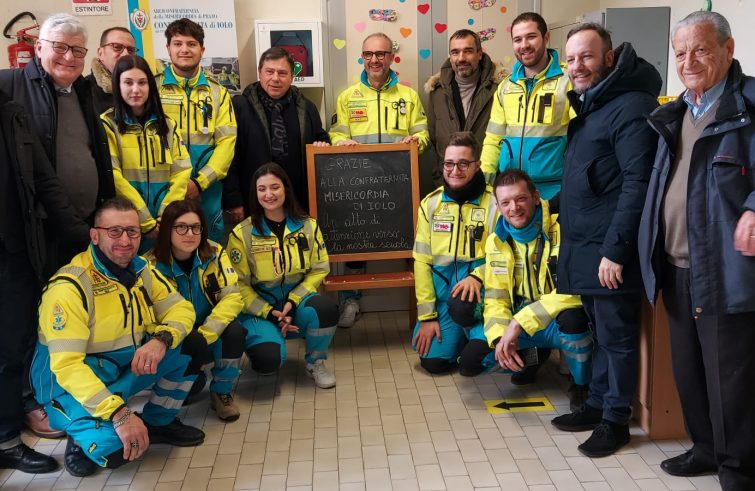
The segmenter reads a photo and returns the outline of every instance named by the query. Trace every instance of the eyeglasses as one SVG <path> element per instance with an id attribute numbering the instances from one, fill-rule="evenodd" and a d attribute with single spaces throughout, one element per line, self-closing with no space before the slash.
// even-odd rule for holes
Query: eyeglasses
<path id="1" fill-rule="evenodd" d="M 193 235 L 201 235 L 203 228 L 201 224 L 188 225 L 186 224 L 177 224 L 172 227 L 178 235 L 186 235 L 190 229 Z"/>
<path id="2" fill-rule="evenodd" d="M 141 233 L 140 228 L 130 227 L 126 227 L 126 228 L 118 226 L 110 227 L 93 227 L 99 230 L 103 230 L 107 232 L 108 237 L 115 239 L 121 238 L 125 232 L 128 238 L 133 239 L 140 237 Z"/>
<path id="3" fill-rule="evenodd" d="M 127 46 L 116 42 L 107 43 L 102 45 L 101 47 L 110 46 L 113 51 L 117 53 L 121 53 L 125 49 L 130 54 L 135 54 L 139 51 L 137 47 L 131 46 Z"/>
<path id="4" fill-rule="evenodd" d="M 391 54 L 391 51 L 363 51 L 362 54 L 362 58 L 366 60 L 372 59 L 374 55 L 374 57 L 381 61 L 384 60 L 387 55 Z"/>
<path id="5" fill-rule="evenodd" d="M 452 161 L 448 160 L 443 162 L 443 168 L 448 171 L 453 171 L 454 167 L 458 167 L 462 171 L 466 171 L 469 167 L 469 166 L 479 161 L 471 161 L 461 160 L 457 162 Z"/>
<path id="6" fill-rule="evenodd" d="M 89 50 L 83 47 L 77 46 L 72 46 L 65 43 L 56 41 L 52 41 L 40 38 L 39 40 L 51 43 L 53 51 L 58 54 L 65 54 L 70 50 L 75 58 L 84 58 Z"/>

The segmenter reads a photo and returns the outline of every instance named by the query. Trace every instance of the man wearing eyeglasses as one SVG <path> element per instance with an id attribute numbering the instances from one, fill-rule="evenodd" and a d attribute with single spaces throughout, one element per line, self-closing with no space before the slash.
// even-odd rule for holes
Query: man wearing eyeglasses
<path id="1" fill-rule="evenodd" d="M 362 59 L 364 68 L 359 82 L 349 87 L 340 94 L 337 100 L 336 111 L 331 120 L 330 139 L 332 145 L 346 145 L 414 142 L 418 145 L 418 149 L 421 154 L 430 143 L 430 138 L 424 109 L 416 91 L 399 83 L 397 73 L 390 69 L 394 56 L 393 41 L 383 33 L 375 33 L 368 36 L 362 44 Z M 358 301 L 362 294 L 350 291 L 343 293 L 338 327 L 349 328 L 354 325 L 360 310 Z M 364 262 L 346 263 L 347 269 L 358 272 L 364 268 Z"/>
<path id="2" fill-rule="evenodd" d="M 112 73 L 116 63 L 121 57 L 138 53 L 134 38 L 129 30 L 123 27 L 118 26 L 106 29 L 101 35 L 100 44 L 97 50 L 97 57 L 91 61 L 91 73 L 85 78 L 91 83 L 93 92 L 96 111 L 100 114 L 113 107 L 112 80 Z"/>
<path id="3" fill-rule="evenodd" d="M 95 226 L 90 229 L 91 243 L 87 250 L 76 256 L 50 279 L 41 300 L 39 312 L 39 340 L 31 370 L 34 389 L 49 415 L 51 427 L 67 431 L 69 437 L 64 456 L 65 469 L 76 478 L 93 474 L 98 467 L 116 468 L 140 457 L 152 443 L 166 443 L 178 446 L 196 446 L 204 441 L 204 433 L 199 429 L 181 423 L 177 415 L 197 375 L 187 368 L 194 354 L 184 339 L 194 326 L 195 314 L 192 305 L 145 259 L 137 255 L 141 238 L 140 222 L 135 206 L 125 198 L 115 198 L 104 203 L 95 216 Z M 139 416 L 128 408 L 130 397 L 151 386 L 149 399 Z"/>
<path id="4" fill-rule="evenodd" d="M 209 238 L 216 242 L 223 242 L 224 224 L 221 205 L 223 187 L 221 181 L 226 177 L 233 158 L 237 132 L 237 125 L 229 93 L 222 85 L 212 78 L 207 77 L 200 63 L 205 50 L 204 43 L 204 31 L 201 25 L 187 18 L 181 18 L 170 23 L 165 30 L 168 51 L 171 62 L 156 79 L 165 114 L 176 121 L 178 130 L 190 155 L 192 166 L 191 179 L 187 187 L 186 198 L 200 200 L 208 221 Z"/>
<path id="5" fill-rule="evenodd" d="M 444 184 L 422 200 L 418 214 L 416 235 L 413 253 L 418 322 L 414 330 L 412 345 L 419 355 L 421 366 L 430 373 L 446 373 L 456 368 L 458 358 L 469 337 L 475 335 L 484 340 L 481 318 L 475 319 L 475 307 L 481 303 L 485 261 L 484 246 L 496 213 L 495 200 L 480 168 L 480 145 L 471 132 L 451 133 L 444 156 L 443 171 Z M 491 366 L 494 362 L 492 354 L 488 359 Z"/>
<path id="6" fill-rule="evenodd" d="M 82 76 L 86 56 L 87 30 L 79 19 L 68 14 L 60 13 L 49 16 L 40 27 L 40 38 L 35 45 L 35 58 L 22 70 L 0 70 L 0 89 L 26 110 L 30 127 L 41 143 L 47 158 L 52 164 L 59 182 L 66 194 L 76 215 L 90 223 L 97 206 L 115 195 L 110 155 L 104 130 L 93 103 L 90 83 Z M 46 278 L 68 261 L 79 251 L 80 245 L 55 232 L 55 224 L 46 221 L 45 267 L 41 274 Z M 45 412 L 27 395 L 24 399 L 27 426 L 38 435 L 46 437 L 60 437 L 63 433 L 49 429 Z"/>

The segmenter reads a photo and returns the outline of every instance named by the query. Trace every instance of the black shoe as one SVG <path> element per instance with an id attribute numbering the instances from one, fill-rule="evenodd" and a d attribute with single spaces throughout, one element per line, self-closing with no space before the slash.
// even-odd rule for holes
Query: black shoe
<path id="1" fill-rule="evenodd" d="M 572 382 L 570 386 L 567 391 L 570 403 L 570 410 L 573 412 L 577 411 L 581 406 L 585 405 L 588 396 L 588 392 L 589 384 L 579 385 Z"/>
<path id="2" fill-rule="evenodd" d="M 673 476 L 687 477 L 691 477 L 717 473 L 718 468 L 715 464 L 702 462 L 700 459 L 696 459 L 692 450 L 688 451 L 675 457 L 663 461 L 660 466 L 663 471 Z"/>
<path id="3" fill-rule="evenodd" d="M 181 446 L 183 447 L 200 445 L 204 441 L 205 435 L 203 431 L 197 428 L 185 425 L 177 417 L 170 424 L 159 426 L 153 426 L 144 421 L 146 428 L 147 426 L 150 444 L 157 443 L 167 443 L 176 446 Z"/>
<path id="4" fill-rule="evenodd" d="M 38 452 L 30 448 L 23 443 L 14 447 L 0 451 L 0 468 L 9 469 L 17 469 L 23 472 L 30 473 L 46 473 L 56 471 L 59 466 L 55 459 L 47 455 Z"/>
<path id="5" fill-rule="evenodd" d="M 68 439 L 64 457 L 64 465 L 69 474 L 75 477 L 86 477 L 92 475 L 96 471 L 99 466 L 95 462 L 88 458 L 81 447 L 69 436 Z"/>
<path id="6" fill-rule="evenodd" d="M 602 410 L 594 408 L 588 404 L 584 404 L 574 412 L 556 417 L 551 422 L 553 426 L 562 431 L 585 431 L 594 429 L 602 422 Z"/>
<path id="7" fill-rule="evenodd" d="M 578 446 L 578 450 L 584 455 L 591 458 L 597 458 L 611 455 L 630 442 L 629 424 L 617 424 L 603 419 L 595 429 L 592 434 L 585 442 Z"/>

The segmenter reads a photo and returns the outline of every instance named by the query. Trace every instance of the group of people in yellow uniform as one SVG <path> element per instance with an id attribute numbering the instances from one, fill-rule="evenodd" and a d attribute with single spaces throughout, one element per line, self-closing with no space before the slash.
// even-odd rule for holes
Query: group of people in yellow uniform
<path id="1" fill-rule="evenodd" d="M 323 363 L 339 322 L 339 305 L 316 292 L 330 270 L 326 245 L 317 222 L 302 211 L 285 170 L 275 163 L 264 164 L 253 173 L 248 217 L 233 228 L 226 247 L 222 247 L 221 183 L 232 160 L 236 126 L 228 92 L 189 62 L 203 54 L 203 33 L 195 23 L 181 18 L 165 30 L 173 62 L 156 78 L 143 58 L 135 55 L 122 56 L 112 72 L 113 107 L 102 115 L 110 150 L 117 195 L 99 208 L 90 233 L 91 245 L 49 280 L 41 301 L 39 338 L 31 373 L 37 398 L 49 415 L 51 426 L 69 434 L 64 464 L 73 476 L 91 475 L 98 466 L 115 467 L 141 456 L 151 441 L 194 446 L 205 440 L 202 430 L 183 424 L 176 416 L 189 394 L 205 388 L 204 366 L 211 362 L 210 404 L 222 421 L 238 420 L 240 412 L 232 397 L 244 352 L 257 373 L 274 373 L 286 359 L 286 339 L 304 337 L 306 372 L 320 388 L 330 388 L 337 382 Z M 557 295 L 555 271 L 559 240 L 558 223 L 525 171 L 505 171 L 490 185 L 481 168 L 481 145 L 469 131 L 451 134 L 442 165 L 444 184 L 421 201 L 414 250 L 418 319 L 412 341 L 424 369 L 436 374 L 458 368 L 467 377 L 495 368 L 516 372 L 535 362 L 516 348 L 544 347 L 563 349 L 576 384 L 588 383 L 592 340 L 577 296 Z M 400 84 L 392 69 L 393 47 L 387 35 L 369 35 L 362 48 L 365 67 L 361 81 L 340 95 L 330 134 L 332 144 L 411 142 L 423 150 L 431 143 L 423 110 L 416 92 Z M 129 398 L 150 385 L 153 391 L 139 418 L 128 407 Z"/>

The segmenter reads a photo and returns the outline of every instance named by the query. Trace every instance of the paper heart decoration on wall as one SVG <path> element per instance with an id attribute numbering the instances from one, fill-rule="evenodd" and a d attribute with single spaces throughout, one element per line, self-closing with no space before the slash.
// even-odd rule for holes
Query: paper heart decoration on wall
<path id="1" fill-rule="evenodd" d="M 447 28 L 447 24 L 439 23 L 435 23 L 434 27 L 437 32 L 439 33 L 443 33 Z"/>
<path id="2" fill-rule="evenodd" d="M 333 44 L 336 48 L 340 50 L 341 49 L 346 45 L 346 41 L 345 40 L 336 38 L 336 39 L 333 40 Z"/>
<path id="3" fill-rule="evenodd" d="M 422 4 L 419 4 L 417 7 L 418 11 L 422 14 L 427 14 L 427 13 L 430 9 L 430 4 L 426 3 Z"/>
<path id="4" fill-rule="evenodd" d="M 426 59 L 430 56 L 431 52 L 431 50 L 429 49 L 420 49 L 419 52 L 419 54 L 422 59 Z"/>
<path id="5" fill-rule="evenodd" d="M 365 30 L 367 25 L 365 21 L 364 23 L 363 21 L 355 24 L 354 27 L 357 31 L 361 33 Z"/>
<path id="6" fill-rule="evenodd" d="M 413 32 L 411 28 L 405 27 L 401 27 L 400 29 L 400 33 L 404 38 L 408 38 L 412 33 Z"/>

